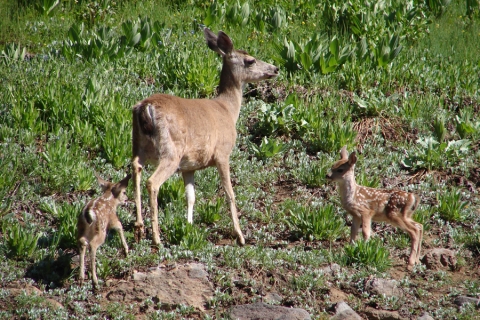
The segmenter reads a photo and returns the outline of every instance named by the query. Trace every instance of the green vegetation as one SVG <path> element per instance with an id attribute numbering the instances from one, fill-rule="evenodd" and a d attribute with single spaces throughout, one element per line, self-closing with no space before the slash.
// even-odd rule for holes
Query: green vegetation
<path id="1" fill-rule="evenodd" d="M 278 79 L 247 86 L 238 124 L 237 146 L 231 155 L 232 179 L 247 245 L 242 249 L 234 244 L 228 207 L 216 170 L 209 169 L 196 173 L 196 202 L 193 227 L 187 223 L 184 185 L 179 174 L 168 180 L 159 191 L 160 222 L 162 246 L 152 248 L 150 238 L 134 243 L 134 209 L 132 187 L 128 188 L 129 203 L 118 211 L 131 251 L 123 258 L 118 237 L 110 236 L 97 254 L 99 279 L 128 280 L 133 271 L 169 262 L 204 262 L 217 292 L 204 314 L 185 305 L 147 315 L 151 319 L 223 318 L 232 305 L 260 301 L 264 292 L 275 291 L 286 297 L 280 304 L 307 309 L 315 319 L 329 318 L 329 290 L 333 286 L 347 293 L 349 304 L 364 317 L 367 306 L 377 306 L 415 317 L 426 311 L 436 319 L 474 319 L 480 317 L 478 308 L 457 308 L 452 301 L 458 295 L 478 296 L 480 285 L 474 275 L 480 261 L 480 80 L 480 14 L 478 1 L 329 0 L 325 1 L 253 0 L 117 1 L 0 0 L 0 213 L 0 318 L 133 318 L 141 311 L 138 306 L 104 301 L 87 285 L 77 286 L 76 219 L 84 204 L 97 194 L 94 172 L 115 180 L 124 177 L 131 167 L 131 106 L 153 93 L 163 92 L 189 98 L 214 97 L 219 78 L 220 59 L 206 47 L 202 27 L 226 31 L 238 48 L 281 68 Z M 455 271 L 432 271 L 421 265 L 404 276 L 409 236 L 384 224 L 374 224 L 372 241 L 348 244 L 350 218 L 342 211 L 335 187 L 324 179 L 342 146 L 358 150 L 357 182 L 372 187 L 399 188 L 417 193 L 422 199 L 414 219 L 424 224 L 426 248 L 446 247 L 457 250 L 461 268 Z M 396 278 L 410 299 L 396 300 L 365 296 L 361 284 L 370 276 Z M 12 295 L 6 285 L 18 281 L 38 287 L 43 295 Z M 329 280 L 321 269 L 335 262 L 342 266 Z M 48 308 L 50 297 L 68 308 Z M 146 188 L 142 189 L 143 208 L 149 208 Z M 239 277 L 249 285 L 239 286 L 232 282 Z M 146 166 L 143 184 L 153 168 Z M 147 213 L 145 221 L 148 230 L 152 221 Z"/>
<path id="2" fill-rule="evenodd" d="M 381 272 L 387 270 L 391 265 L 388 248 L 384 247 L 382 239 L 377 238 L 373 238 L 368 241 L 360 240 L 345 246 L 345 253 L 342 260 L 344 264 L 357 267 L 365 266 L 373 268 Z"/>

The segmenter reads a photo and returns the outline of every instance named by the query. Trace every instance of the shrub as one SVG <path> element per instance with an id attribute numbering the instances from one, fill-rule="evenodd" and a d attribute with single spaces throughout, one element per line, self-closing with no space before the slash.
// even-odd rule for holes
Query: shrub
<path id="1" fill-rule="evenodd" d="M 269 158 L 272 158 L 279 154 L 283 153 L 285 150 L 287 145 L 281 141 L 277 139 L 264 137 L 258 147 L 255 143 L 249 143 L 249 151 L 254 154 L 257 158 L 261 160 L 265 160 Z"/>
<path id="2" fill-rule="evenodd" d="M 365 266 L 372 267 L 381 272 L 382 272 L 390 268 L 392 263 L 390 259 L 388 249 L 384 247 L 382 238 L 372 238 L 368 241 L 360 240 L 345 246 L 345 253 L 342 260 L 345 265 L 352 266 Z"/>
<path id="3" fill-rule="evenodd" d="M 428 138 L 418 139 L 413 154 L 404 159 L 403 164 L 407 167 L 409 167 L 415 170 L 418 169 L 437 170 L 446 168 L 452 166 L 462 159 L 469 150 L 469 147 L 471 143 L 469 140 L 459 140 L 440 143 L 432 137 L 426 137 Z"/>
<path id="4" fill-rule="evenodd" d="M 170 244 L 175 245 L 179 245 L 189 250 L 197 250 L 203 248 L 207 244 L 206 237 L 206 231 L 195 225 L 188 223 L 185 218 L 178 216 L 170 217 L 167 213 L 164 223 L 162 223 L 162 228 L 165 235 L 166 239 Z"/>
<path id="5" fill-rule="evenodd" d="M 7 255 L 13 258 L 20 259 L 28 259 L 32 258 L 37 248 L 37 244 L 40 237 L 41 237 L 42 233 L 34 231 L 34 230 L 30 225 L 22 226 L 18 220 L 13 219 L 13 217 L 8 217 L 2 221 L 2 232 L 4 236 L 4 242 L 6 246 L 7 251 Z"/>
<path id="6" fill-rule="evenodd" d="M 220 213 L 224 205 L 224 198 L 218 197 L 215 202 L 208 200 L 208 202 L 202 203 L 197 205 L 197 211 L 199 214 L 201 222 L 207 224 L 212 224 L 220 220 L 222 216 Z"/>
<path id="7" fill-rule="evenodd" d="M 298 230 L 303 237 L 311 241 L 314 240 L 327 240 L 332 241 L 343 236 L 345 232 L 345 227 L 343 219 L 337 214 L 333 205 L 327 205 L 325 206 L 316 207 L 306 206 L 298 206 L 289 210 L 289 217 L 287 217 L 286 222 L 293 229 Z"/>
<path id="8" fill-rule="evenodd" d="M 444 192 L 437 195 L 438 206 L 438 210 L 440 215 L 442 219 L 452 222 L 461 222 L 464 218 L 463 210 L 467 207 L 468 203 L 466 201 L 462 201 L 461 191 L 453 188 L 448 191 Z"/>
<path id="9" fill-rule="evenodd" d="M 79 203 L 74 203 L 72 204 L 65 202 L 58 205 L 52 201 L 46 201 L 41 204 L 41 209 L 51 214 L 57 222 L 58 231 L 53 235 L 53 246 L 64 249 L 73 248 L 77 248 L 77 226 L 78 216 L 83 208 L 83 204 Z"/>

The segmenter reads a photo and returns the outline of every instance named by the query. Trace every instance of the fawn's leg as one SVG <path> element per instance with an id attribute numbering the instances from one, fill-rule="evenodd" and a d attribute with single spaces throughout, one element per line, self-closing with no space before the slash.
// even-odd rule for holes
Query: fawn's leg
<path id="1" fill-rule="evenodd" d="M 96 257 L 97 245 L 90 242 L 90 259 L 92 278 L 93 287 L 95 290 L 98 286 L 98 281 L 96 271 Z"/>
<path id="2" fill-rule="evenodd" d="M 420 256 L 421 248 L 423 237 L 423 225 L 420 223 L 413 221 L 413 223 L 419 232 L 419 238 L 417 250 L 416 261 L 419 265 L 420 263 Z"/>
<path id="3" fill-rule="evenodd" d="M 230 179 L 230 169 L 228 161 L 228 157 L 226 160 L 221 162 L 217 162 L 217 168 L 219 172 L 223 186 L 225 190 L 227 197 L 227 201 L 230 206 L 231 215 L 234 226 L 234 230 L 237 236 L 237 243 L 242 246 L 246 243 L 240 227 L 239 222 L 235 201 L 235 197 L 232 185 Z"/>
<path id="4" fill-rule="evenodd" d="M 80 262 L 79 279 L 81 283 L 83 283 L 85 278 L 85 257 L 87 245 L 88 245 L 86 240 L 82 237 L 78 242 L 79 244 Z"/>
<path id="5" fill-rule="evenodd" d="M 361 218 L 356 216 L 352 216 L 351 235 L 350 241 L 351 243 L 355 241 L 361 228 L 362 220 Z"/>
<path id="6" fill-rule="evenodd" d="M 118 219 L 118 218 L 113 221 L 112 220 L 110 228 L 116 230 L 118 233 L 121 239 L 122 244 L 124 249 L 125 255 L 128 255 L 128 251 L 129 251 L 127 243 L 124 235 L 123 228 L 121 223 Z"/>
<path id="7" fill-rule="evenodd" d="M 391 210 L 387 212 L 387 214 L 391 221 L 391 224 L 405 231 L 409 236 L 411 240 L 411 250 L 409 258 L 408 263 L 409 268 L 414 267 L 413 266 L 417 261 L 417 257 L 420 239 L 420 230 L 416 226 L 411 219 L 405 216 L 405 210 L 400 214 Z"/>
<path id="8" fill-rule="evenodd" d="M 193 222 L 193 208 L 195 201 L 194 179 L 194 171 L 190 171 L 186 172 L 182 172 L 185 187 L 187 203 L 187 218 L 188 222 L 192 224 Z"/>
<path id="9" fill-rule="evenodd" d="M 370 238 L 371 234 L 371 220 L 372 222 L 371 216 L 367 213 L 363 214 L 362 215 L 362 219 L 361 217 L 362 223 L 362 230 L 364 239 L 367 240 Z"/>
<path id="10" fill-rule="evenodd" d="M 411 252 L 408 265 L 412 266 L 416 263 L 420 264 L 420 258 L 421 244 L 423 237 L 423 225 L 413 220 L 412 216 L 415 210 L 418 206 L 420 200 L 418 196 L 414 194 L 409 194 L 408 199 L 402 211 L 402 217 L 404 221 L 405 228 L 404 230 L 408 233 L 410 237 L 412 242 L 411 247 Z"/>

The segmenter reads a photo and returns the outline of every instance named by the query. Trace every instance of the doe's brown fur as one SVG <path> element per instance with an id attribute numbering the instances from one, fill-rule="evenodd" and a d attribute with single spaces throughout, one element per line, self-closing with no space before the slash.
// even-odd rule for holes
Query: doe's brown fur
<path id="1" fill-rule="evenodd" d="M 195 201 L 194 186 L 194 172 L 215 165 L 220 175 L 221 181 L 226 194 L 238 243 L 243 245 L 245 241 L 239 223 L 234 194 L 230 179 L 229 158 L 236 141 L 236 123 L 239 116 L 242 98 L 242 88 L 244 84 L 272 78 L 278 76 L 278 68 L 272 65 L 256 59 L 243 51 L 234 49 L 231 39 L 221 31 L 216 35 L 206 27 L 204 33 L 208 47 L 222 56 L 223 62 L 218 93 L 216 99 L 187 99 L 165 94 L 155 94 L 141 101 L 133 107 L 133 130 L 132 134 L 133 154 L 132 161 L 137 219 L 135 224 L 137 241 L 143 236 L 143 221 L 141 209 L 141 195 L 140 188 L 141 174 L 144 164 L 151 163 L 157 166 L 147 182 L 152 222 L 153 244 L 160 244 L 157 199 L 160 186 L 177 171 L 181 172 L 186 189 L 188 222 L 193 223 L 193 206 Z"/>

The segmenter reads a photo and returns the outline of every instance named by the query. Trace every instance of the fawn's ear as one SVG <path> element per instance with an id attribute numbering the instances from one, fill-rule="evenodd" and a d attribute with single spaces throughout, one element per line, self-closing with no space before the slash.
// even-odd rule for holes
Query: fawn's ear
<path id="1" fill-rule="evenodd" d="M 103 179 L 96 173 L 95 174 L 95 175 L 100 186 L 102 190 L 102 191 L 106 191 L 107 189 L 111 188 L 112 184 L 112 183 L 108 181 Z"/>
<path id="2" fill-rule="evenodd" d="M 357 160 L 356 153 L 354 150 L 350 155 L 348 159 L 348 161 L 350 165 L 354 165 L 355 164 Z"/>
<path id="3" fill-rule="evenodd" d="M 115 198 L 119 198 L 120 194 L 125 191 L 128 186 L 129 181 L 131 177 L 131 174 L 128 174 L 126 177 L 117 183 L 112 187 L 112 194 L 113 194 Z"/>
<path id="4" fill-rule="evenodd" d="M 125 178 L 118 183 L 118 185 L 125 189 L 128 187 L 129 180 L 131 179 L 131 174 L 128 174 Z"/>
<path id="5" fill-rule="evenodd" d="M 341 160 L 347 160 L 348 158 L 347 146 L 345 145 L 346 146 L 342 147 L 341 151 L 340 149 Z"/>

